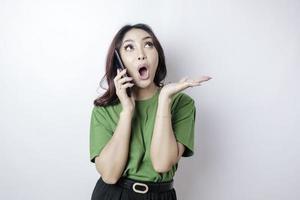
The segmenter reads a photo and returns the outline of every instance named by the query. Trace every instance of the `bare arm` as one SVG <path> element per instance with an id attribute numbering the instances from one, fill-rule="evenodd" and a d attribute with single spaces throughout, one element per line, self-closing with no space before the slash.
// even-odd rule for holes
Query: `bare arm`
<path id="1" fill-rule="evenodd" d="M 129 145 L 131 133 L 131 124 L 133 112 L 122 111 L 115 131 L 112 137 L 102 150 L 99 156 L 95 157 L 95 162 L 97 171 L 101 174 L 103 181 L 109 184 L 114 184 L 118 181 L 122 174 L 127 162 L 128 157 Z"/>
<path id="2" fill-rule="evenodd" d="M 153 166 L 156 171 L 161 173 L 169 171 L 173 165 L 177 163 L 181 156 L 184 150 L 184 146 L 180 143 L 177 142 L 172 128 L 171 117 L 170 107 L 171 99 L 161 98 L 159 100 L 156 116 L 153 134 L 151 144 L 151 158 Z"/>
<path id="3" fill-rule="evenodd" d="M 171 114 L 171 97 L 175 94 L 187 88 L 197 86 L 202 84 L 200 83 L 207 81 L 212 78 L 208 76 L 203 76 L 193 80 L 186 77 L 182 78 L 178 83 L 171 83 L 166 85 L 162 88 L 159 96 L 159 100 L 152 139 L 151 143 L 151 147 L 150 154 L 153 166 L 156 171 L 161 172 L 166 172 L 170 170 L 173 165 L 177 163 L 183 154 L 185 147 L 184 145 L 176 141 L 176 139 L 172 129 Z"/>

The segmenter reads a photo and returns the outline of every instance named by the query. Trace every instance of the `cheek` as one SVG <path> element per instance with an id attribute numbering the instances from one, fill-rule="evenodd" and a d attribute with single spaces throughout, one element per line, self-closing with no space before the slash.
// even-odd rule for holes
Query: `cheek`
<path id="1" fill-rule="evenodd" d="M 131 69 L 132 68 L 134 63 L 133 64 L 134 60 L 134 57 L 129 55 L 124 55 L 122 58 L 123 64 L 124 64 L 126 68 Z"/>
<path id="2" fill-rule="evenodd" d="M 159 60 L 159 57 L 157 51 L 154 53 L 153 53 L 152 57 L 151 62 L 154 68 L 157 69 L 158 64 Z"/>

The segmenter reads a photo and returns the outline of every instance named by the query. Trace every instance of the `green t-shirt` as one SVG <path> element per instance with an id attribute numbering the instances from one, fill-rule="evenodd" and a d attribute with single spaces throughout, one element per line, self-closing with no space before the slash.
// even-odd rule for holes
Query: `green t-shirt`
<path id="1" fill-rule="evenodd" d="M 163 173 L 158 173 L 153 168 L 150 156 L 150 150 L 152 135 L 154 128 L 155 119 L 158 103 L 159 89 L 151 98 L 144 100 L 136 100 L 135 111 L 132 119 L 130 144 L 127 164 L 123 172 L 122 176 L 137 180 L 145 181 L 162 182 L 172 180 L 179 163 L 172 166 L 170 171 Z M 194 147 L 194 132 L 196 111 L 193 99 L 185 93 L 179 92 L 172 97 L 171 105 L 172 127 L 177 141 L 181 143 L 185 146 L 185 152 L 183 153 L 183 157 L 188 157 L 193 155 Z M 106 106 L 94 106 L 91 116 L 90 131 L 90 161 L 94 163 L 95 161 L 95 157 L 100 154 L 100 153 L 112 136 L 118 123 L 119 115 L 122 110 L 122 106 L 119 102 L 118 104 Z"/>

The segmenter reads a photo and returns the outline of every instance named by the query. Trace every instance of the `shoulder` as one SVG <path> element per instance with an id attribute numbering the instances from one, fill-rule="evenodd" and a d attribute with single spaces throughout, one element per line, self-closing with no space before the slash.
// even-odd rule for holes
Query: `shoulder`
<path id="1" fill-rule="evenodd" d="M 93 106 L 92 110 L 92 114 L 95 115 L 99 115 L 100 113 L 100 115 L 104 113 L 105 113 L 106 109 L 105 107 L 101 106 Z"/>
<path id="2" fill-rule="evenodd" d="M 115 104 L 117 105 L 101 106 L 95 106 L 92 109 L 92 118 L 95 118 L 99 120 L 97 121 L 113 121 L 113 122 L 117 121 L 120 113 L 122 109 L 120 104 Z"/>
<path id="3" fill-rule="evenodd" d="M 175 107 L 177 107 L 179 105 L 190 105 L 194 106 L 195 101 L 194 100 L 191 96 L 183 92 L 180 92 L 176 94 L 172 97 L 171 105 L 172 103 L 172 108 Z"/>
<path id="4" fill-rule="evenodd" d="M 120 104 L 114 104 L 116 105 L 100 106 L 96 106 L 94 105 L 92 109 L 92 112 L 96 114 L 110 114 L 108 113 L 119 111 L 121 107 L 120 108 Z"/>

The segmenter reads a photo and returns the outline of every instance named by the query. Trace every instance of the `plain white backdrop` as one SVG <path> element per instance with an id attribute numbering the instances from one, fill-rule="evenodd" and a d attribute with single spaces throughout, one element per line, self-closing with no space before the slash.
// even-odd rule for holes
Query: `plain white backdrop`
<path id="1" fill-rule="evenodd" d="M 243 0 L 157 1 L 102 1 L 64 0 L 40 1 L 36 0 L 16 1 L 0 0 L 0 124 L 0 199 L 13 200 L 61 200 L 72 199 L 77 200 L 90 199 L 95 184 L 99 177 L 94 165 L 89 160 L 89 125 L 93 100 L 103 92 L 98 86 L 104 71 L 105 59 L 109 44 L 117 30 L 126 24 L 147 23 L 153 28 L 165 51 L 168 72 L 167 81 L 177 81 L 184 76 L 195 77 L 205 74 L 214 78 L 200 86 L 184 90 L 196 101 L 197 111 L 195 137 L 195 153 L 193 157 L 181 159 L 175 178 L 175 186 L 179 200 L 284 200 L 300 200 L 300 96 L 299 92 L 300 58 L 300 0 Z"/>

